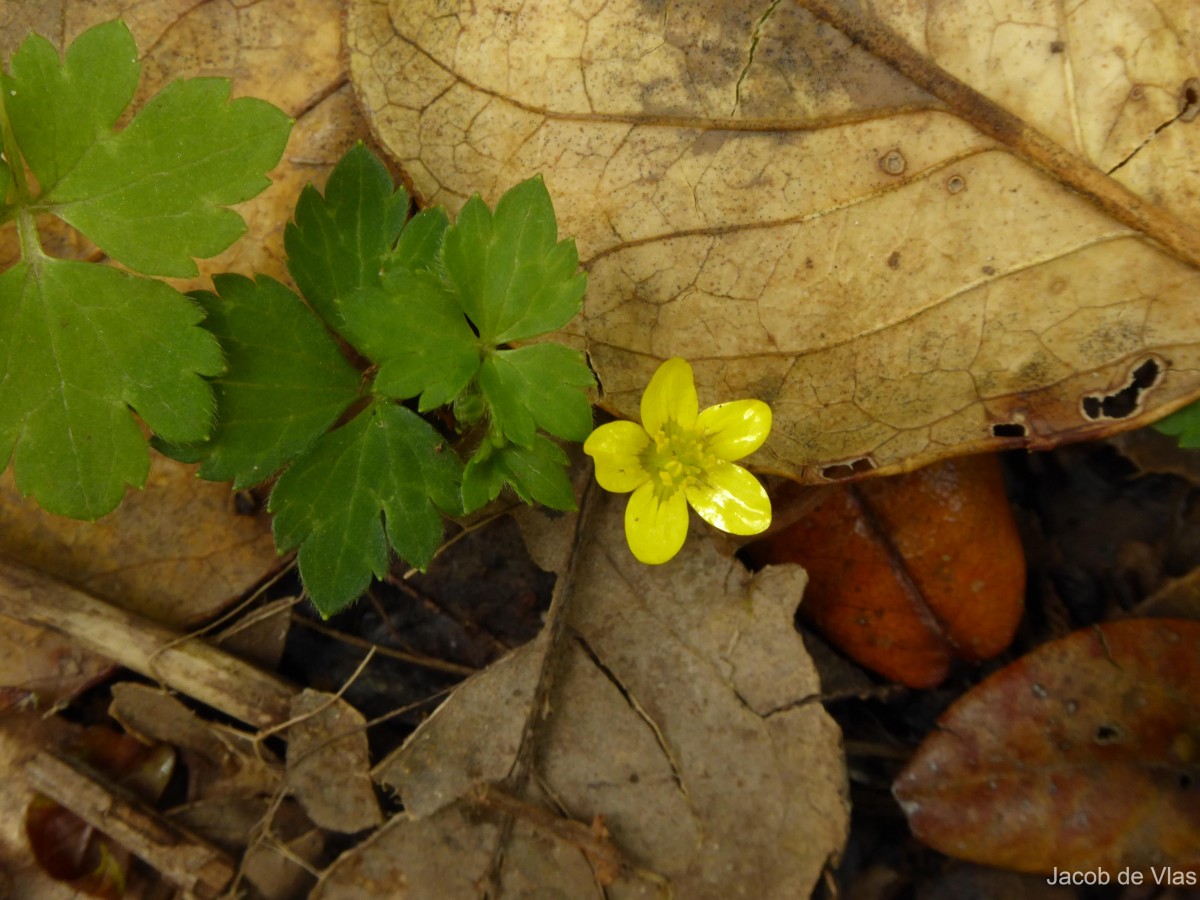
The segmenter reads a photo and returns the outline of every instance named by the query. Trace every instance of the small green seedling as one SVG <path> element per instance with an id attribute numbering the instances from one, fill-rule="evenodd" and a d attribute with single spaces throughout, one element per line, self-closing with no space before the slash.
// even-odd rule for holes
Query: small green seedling
<path id="1" fill-rule="evenodd" d="M 0 223 L 16 223 L 21 259 L 0 276 L 0 461 L 12 462 L 17 487 L 52 512 L 92 520 L 116 508 L 128 486 L 145 484 L 150 456 L 135 414 L 154 433 L 172 442 L 198 441 L 209 435 L 213 412 L 212 390 L 204 377 L 220 374 L 224 365 L 218 341 L 200 326 L 203 310 L 167 284 L 150 276 L 189 276 L 197 273 L 193 257 L 209 257 L 227 248 L 246 228 L 240 216 L 224 207 L 256 196 L 269 182 L 264 174 L 280 160 L 291 126 L 288 116 L 268 103 L 248 97 L 231 101 L 228 80 L 203 77 L 173 82 L 150 100 L 122 130 L 113 127 L 134 96 L 140 73 L 135 42 L 123 22 L 114 21 L 91 28 L 76 39 L 62 59 L 47 39 L 33 34 L 21 44 L 0 76 L 0 199 Z M 124 268 L 57 258 L 43 250 L 37 221 L 53 215 L 79 230 Z"/>
<path id="2" fill-rule="evenodd" d="M 443 515 L 470 512 L 494 499 L 507 484 L 523 500 L 565 510 L 575 507 L 565 454 L 552 438 L 581 442 L 591 432 L 590 371 L 580 352 L 548 341 L 509 347 L 561 328 L 580 311 L 585 285 L 573 241 L 558 241 L 554 210 L 540 177 L 508 190 L 492 211 L 477 195 L 466 203 L 453 226 L 440 207 L 408 217 L 410 198 L 373 154 L 360 145 L 349 151 L 332 172 L 323 195 L 310 185 L 302 194 L 285 236 L 289 270 L 304 299 L 269 277 L 216 276 L 214 292 L 194 295 L 208 312 L 207 324 L 225 348 L 228 370 L 213 380 L 219 413 L 212 438 L 201 445 L 169 448 L 178 457 L 202 461 L 200 475 L 246 488 L 281 471 L 269 501 L 278 549 L 297 548 L 301 577 L 317 608 L 327 616 L 348 605 L 388 569 L 389 545 L 411 565 L 427 567 L 443 537 Z M 449 405 L 458 431 L 443 434 L 423 414 Z M 367 363 L 364 371 L 347 361 L 337 337 Z"/>

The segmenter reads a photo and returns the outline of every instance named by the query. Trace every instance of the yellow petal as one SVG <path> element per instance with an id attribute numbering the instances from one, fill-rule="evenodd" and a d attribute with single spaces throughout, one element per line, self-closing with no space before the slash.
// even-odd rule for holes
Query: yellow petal
<path id="1" fill-rule="evenodd" d="M 690 364 L 684 359 L 676 357 L 667 360 L 659 366 L 642 396 L 640 404 L 642 423 L 648 433 L 653 434 L 661 430 L 666 421 L 672 420 L 687 428 L 694 427 L 698 412 L 698 400 Z"/>
<path id="2" fill-rule="evenodd" d="M 604 490 L 621 493 L 632 491 L 647 481 L 651 475 L 643 468 L 640 455 L 650 443 L 650 438 L 642 427 L 635 422 L 615 421 L 596 428 L 584 443 L 584 451 L 594 459 L 596 480 Z"/>
<path id="3" fill-rule="evenodd" d="M 697 420 L 697 431 L 708 438 L 706 445 L 708 450 L 720 458 L 729 461 L 738 460 L 755 451 L 765 442 L 772 426 L 772 415 L 770 407 L 764 402 L 757 400 L 737 400 L 708 407 L 700 413 Z"/>
<path id="4" fill-rule="evenodd" d="M 728 462 L 723 462 L 705 472 L 705 483 L 687 488 L 687 499 L 705 520 L 716 527 L 733 534 L 748 535 L 762 533 L 770 524 L 772 515 L 770 501 L 766 491 L 754 476 L 744 468 Z"/>
<path id="5" fill-rule="evenodd" d="M 673 491 L 662 503 L 657 496 L 654 483 L 647 483 L 635 490 L 628 503 L 625 515 L 625 531 L 630 548 L 637 559 L 644 564 L 660 564 L 668 561 L 675 556 L 684 543 L 688 528 L 687 502 L 682 491 Z"/>

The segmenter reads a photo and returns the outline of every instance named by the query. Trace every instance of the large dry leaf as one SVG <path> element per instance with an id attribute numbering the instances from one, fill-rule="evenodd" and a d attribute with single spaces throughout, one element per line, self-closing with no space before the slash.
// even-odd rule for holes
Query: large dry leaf
<path id="1" fill-rule="evenodd" d="M 476 898 L 489 877 L 497 849 L 503 847 L 502 896 L 533 896 L 523 890 L 560 891 L 556 896 L 599 897 L 602 882 L 611 898 L 655 897 L 666 882 L 680 899 L 807 897 L 826 862 L 839 852 L 848 822 L 838 729 L 816 701 L 819 680 L 791 621 L 806 576 L 796 567 L 767 568 L 755 578 L 698 534 L 691 552 L 660 568 L 636 564 L 624 543 L 622 498 L 596 496 L 598 506 L 577 549 L 572 587 L 564 588 L 561 638 L 543 636 L 467 682 L 377 771 L 377 778 L 398 791 L 406 807 L 367 843 L 345 855 L 325 877 L 316 897 Z"/>
<path id="2" fill-rule="evenodd" d="M 347 22 L 352 77 L 374 129 L 428 200 L 456 209 L 475 190 L 491 201 L 530 173 L 544 172 L 565 235 L 575 235 L 591 283 L 575 338 L 589 351 L 610 407 L 628 417 L 657 362 L 675 354 L 692 359 L 703 403 L 752 394 L 773 403 L 776 428 L 755 463 L 809 481 L 912 467 L 945 456 L 993 446 L 1042 446 L 1145 423 L 1197 392 L 1200 192 L 1193 176 L 1200 143 L 1199 23 L 1194 0 L 1070 5 L 1040 0 L 844 4 L 827 0 L 706 4 L 625 0 L 563 4 L 549 0 L 352 0 Z M 820 8 L 873 53 L 804 9 Z"/>

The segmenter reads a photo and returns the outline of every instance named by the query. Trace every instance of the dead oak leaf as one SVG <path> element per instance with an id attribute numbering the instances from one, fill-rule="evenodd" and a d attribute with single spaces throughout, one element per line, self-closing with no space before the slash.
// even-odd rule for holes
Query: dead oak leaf
<path id="1" fill-rule="evenodd" d="M 428 200 L 455 209 L 475 190 L 491 201 L 515 182 L 541 171 L 555 201 L 562 233 L 575 236 L 590 280 L 583 316 L 572 337 L 588 350 L 612 410 L 633 417 L 640 391 L 662 358 L 691 358 L 702 397 L 763 397 L 776 412 L 772 438 L 752 462 L 809 481 L 912 468 L 941 457 L 1000 446 L 1042 447 L 1148 422 L 1196 395 L 1200 320 L 1192 313 L 1200 281 L 1200 195 L 1195 186 L 1200 35 L 1191 2 L 1008 6 L 987 2 L 859 5 L 855 14 L 832 0 L 797 0 L 769 5 L 742 0 L 712 8 L 681 2 L 527 3 L 352 0 L 347 21 L 351 75 L 372 127 Z"/>
<path id="2" fill-rule="evenodd" d="M 391 896 L 403 884 L 407 897 L 471 898 L 495 875 L 505 897 L 554 888 L 571 897 L 598 896 L 596 885 L 612 882 L 612 896 L 655 897 L 666 883 L 682 898 L 786 898 L 807 896 L 827 861 L 839 852 L 847 825 L 845 774 L 837 728 L 814 698 L 820 691 L 816 673 L 791 622 L 806 577 L 798 567 L 769 568 L 754 576 L 698 534 L 693 551 L 660 568 L 639 565 L 624 544 L 622 499 L 596 493 L 596 507 L 577 546 L 573 574 L 564 587 L 562 631 L 553 629 L 463 684 L 376 773 L 376 778 L 399 793 L 405 808 L 366 843 L 344 855 L 323 877 L 314 897 Z M 513 773 L 527 764 L 529 777 L 513 781 Z"/>

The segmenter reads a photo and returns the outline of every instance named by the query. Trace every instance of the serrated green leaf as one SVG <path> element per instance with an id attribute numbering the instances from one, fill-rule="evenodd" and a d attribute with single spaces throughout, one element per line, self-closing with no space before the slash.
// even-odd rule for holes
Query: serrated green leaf
<path id="1" fill-rule="evenodd" d="M 3 78 L 5 104 L 19 149 L 37 178 L 43 191 L 49 190 L 70 170 L 90 146 L 107 134 L 134 96 L 140 73 L 136 44 L 126 25 L 118 20 L 98 25 L 81 34 L 67 50 L 65 63 L 50 42 L 36 33 L 25 40 L 10 59 L 10 75 Z"/>
<path id="2" fill-rule="evenodd" d="M 360 292 L 346 300 L 342 307 L 344 334 L 358 349 L 379 366 L 372 389 L 376 394 L 397 399 L 407 399 L 420 394 L 419 408 L 423 411 L 449 403 L 464 389 L 479 369 L 481 354 L 477 338 L 440 277 L 430 271 L 394 272 L 383 288 Z"/>
<path id="3" fill-rule="evenodd" d="M 340 325 L 339 303 L 360 290 L 380 285 L 380 271 L 408 218 L 409 197 L 403 187 L 395 188 L 384 164 L 361 143 L 346 153 L 331 172 L 324 195 L 308 184 L 296 205 L 294 221 L 284 229 L 289 271 L 305 298 L 332 328 Z"/>
<path id="4" fill-rule="evenodd" d="M 449 226 L 449 221 L 444 209 L 437 207 L 419 212 L 405 226 L 395 247 L 383 261 L 384 280 L 400 271 L 406 272 L 433 269 L 439 265 L 439 255 L 445 232 Z"/>
<path id="5" fill-rule="evenodd" d="M 541 177 L 534 177 L 509 190 L 500 200 L 493 215 L 476 194 L 464 206 L 455 225 L 448 228 L 443 243 L 443 261 L 447 276 L 458 294 L 460 304 L 478 330 L 482 341 L 493 346 L 534 337 L 560 328 L 580 311 L 587 276 L 578 271 L 578 259 L 573 240 L 556 243 L 557 225 L 550 199 Z"/>
<path id="6" fill-rule="evenodd" d="M 290 118 L 269 103 L 249 97 L 230 101 L 228 79 L 200 78 L 174 82 L 150 100 L 126 129 L 102 135 L 42 199 L 47 209 L 80 230 L 115 259 L 145 274 L 187 277 L 198 272 L 192 257 L 210 257 L 224 250 L 246 230 L 241 215 L 224 207 L 253 197 L 270 183 L 264 174 L 280 160 L 291 125 Z"/>
<path id="7" fill-rule="evenodd" d="M 1177 437 L 1179 446 L 1185 449 L 1193 449 L 1200 448 L 1200 403 L 1193 403 L 1154 423 L 1153 427 L 1162 433 Z"/>
<path id="8" fill-rule="evenodd" d="M 218 375 L 224 367 L 218 343 L 199 325 L 202 310 L 168 285 L 95 264 L 39 258 L 34 265 L 22 262 L 0 276 L 0 460 L 13 459 L 16 482 L 23 494 L 32 494 L 46 510 L 92 520 L 116 507 L 127 485 L 143 485 L 148 469 L 148 450 L 130 411 L 131 407 L 151 429 L 172 442 L 197 441 L 207 436 L 212 416 L 212 391 L 200 375 Z"/>
<path id="9" fill-rule="evenodd" d="M 442 539 L 442 521 L 437 509 L 453 513 L 461 510 L 461 468 L 457 458 L 428 423 L 406 408 L 379 401 L 350 422 L 323 437 L 280 476 L 270 500 L 276 542 L 281 551 L 297 546 L 301 576 L 317 608 L 327 617 L 352 602 L 365 590 L 373 576 L 382 577 L 387 567 L 387 541 L 409 563 L 420 568 L 428 564 Z"/>
<path id="10" fill-rule="evenodd" d="M 232 480 L 236 489 L 262 482 L 307 449 L 358 398 L 361 373 L 347 362 L 332 338 L 300 298 L 277 281 L 262 275 L 255 281 L 236 275 L 218 275 L 213 278 L 217 293 L 199 293 L 195 296 L 208 312 L 206 326 L 220 341 L 226 353 L 227 371 L 213 382 L 219 412 L 211 439 L 200 448 L 204 461 L 198 474 L 209 480 Z"/>
<path id="11" fill-rule="evenodd" d="M 592 409 L 585 391 L 595 383 L 581 353 L 559 344 L 541 343 L 513 350 L 499 351 L 489 355 L 480 369 L 479 384 L 496 425 L 509 440 L 525 448 L 532 445 L 536 429 L 540 428 L 559 438 L 580 442 L 586 439 L 593 427 Z"/>
<path id="12" fill-rule="evenodd" d="M 569 461 L 562 448 L 539 434 L 528 448 L 506 443 L 498 447 L 487 442 L 468 462 L 463 473 L 462 494 L 465 511 L 469 513 L 480 508 L 495 499 L 505 485 L 509 485 L 524 503 L 537 502 L 552 508 L 569 511 L 576 508 L 574 493 L 567 471 Z"/>

